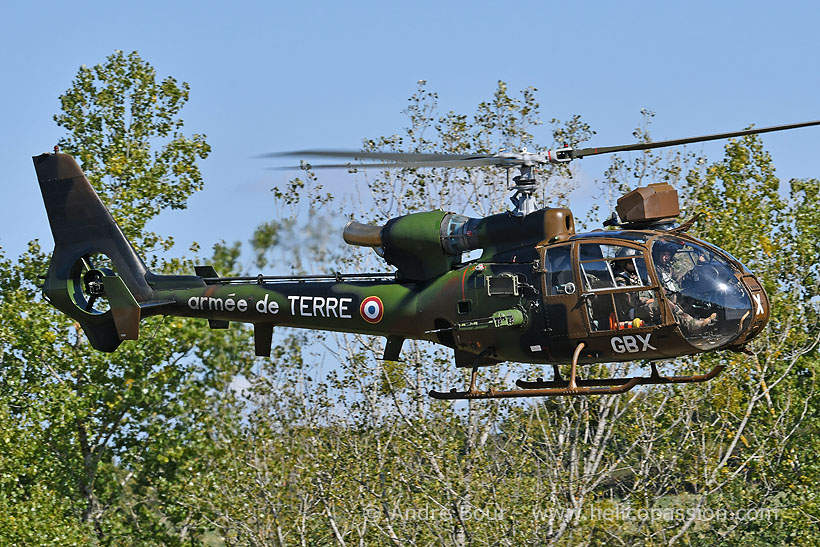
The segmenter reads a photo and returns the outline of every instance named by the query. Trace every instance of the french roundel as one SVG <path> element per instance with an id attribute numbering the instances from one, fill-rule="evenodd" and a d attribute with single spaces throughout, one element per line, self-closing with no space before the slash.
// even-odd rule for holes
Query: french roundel
<path id="1" fill-rule="evenodd" d="M 360 306 L 360 314 L 364 320 L 370 323 L 377 323 L 382 320 L 384 313 L 384 309 L 383 304 L 380 298 L 375 296 L 370 296 L 363 300 Z"/>

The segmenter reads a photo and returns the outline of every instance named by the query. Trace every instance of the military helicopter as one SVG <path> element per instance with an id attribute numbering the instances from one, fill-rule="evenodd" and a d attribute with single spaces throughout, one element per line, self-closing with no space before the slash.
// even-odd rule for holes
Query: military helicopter
<path id="1" fill-rule="evenodd" d="M 683 139 L 600 148 L 561 148 L 540 153 L 456 154 L 394 153 L 311 150 L 268 155 L 369 160 L 374 168 L 495 166 L 520 169 L 512 184 L 514 210 L 478 219 L 440 210 L 408 214 L 376 226 L 350 221 L 342 235 L 348 244 L 375 248 L 395 272 L 292 276 L 220 277 L 212 266 L 196 266 L 194 275 L 160 275 L 150 271 L 132 247 L 72 157 L 57 151 L 32 157 L 56 244 L 42 290 L 48 301 L 80 324 L 94 349 L 111 353 L 125 340 L 138 340 L 140 319 L 156 315 L 206 318 L 213 329 L 228 329 L 230 322 L 253 323 L 256 356 L 270 356 L 274 326 L 284 326 L 385 336 L 384 360 L 400 360 L 403 342 L 408 339 L 429 340 L 453 349 L 455 365 L 472 369 L 471 381 L 466 391 L 428 392 L 435 399 L 454 399 L 621 394 L 639 385 L 703 382 L 720 374 L 722 364 L 702 375 L 670 376 L 661 373 L 654 361 L 722 349 L 740 351 L 763 330 L 769 317 L 769 300 L 758 279 L 731 254 L 686 234 L 693 223 L 675 224 L 680 213 L 676 191 L 667 184 L 649 184 L 620 197 L 609 229 L 576 234 L 572 212 L 565 208 L 540 208 L 536 202 L 534 167 L 602 154 L 643 150 L 818 125 L 820 120 Z M 505 361 L 553 365 L 552 380 L 517 381 L 517 390 L 478 390 L 476 379 L 479 368 Z M 624 378 L 579 378 L 578 365 L 632 360 L 649 361 L 650 375 Z M 93 265 L 92 258 L 102 254 L 112 268 Z M 464 253 L 481 249 L 480 258 L 462 261 Z M 558 366 L 570 364 L 569 377 L 563 378 Z M 349 167 L 347 162 L 313 167 Z"/>

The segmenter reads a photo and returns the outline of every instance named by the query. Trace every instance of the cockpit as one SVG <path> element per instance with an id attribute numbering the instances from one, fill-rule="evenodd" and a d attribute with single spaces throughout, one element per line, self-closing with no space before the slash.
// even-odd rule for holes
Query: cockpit
<path id="1" fill-rule="evenodd" d="M 651 255 L 660 283 L 676 321 L 689 342 L 700 349 L 707 350 L 725 345 L 738 338 L 749 325 L 753 316 L 753 305 L 749 294 L 740 278 L 743 271 L 726 259 L 704 246 L 672 236 L 660 236 L 651 242 Z"/>
<path id="2" fill-rule="evenodd" d="M 687 342 L 700 350 L 708 350 L 728 345 L 742 337 L 756 318 L 749 288 L 744 286 L 743 275 L 750 273 L 744 267 L 713 247 L 669 234 L 656 235 L 639 231 L 602 231 L 573 236 L 566 244 L 548 246 L 544 257 L 546 296 L 557 298 L 567 295 L 580 296 L 585 323 L 590 334 L 609 334 L 613 331 L 654 327 L 676 323 Z"/>

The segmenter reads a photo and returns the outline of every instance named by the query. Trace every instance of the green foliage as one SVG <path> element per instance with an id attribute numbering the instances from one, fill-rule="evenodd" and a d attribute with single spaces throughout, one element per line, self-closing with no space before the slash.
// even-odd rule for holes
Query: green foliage
<path id="1" fill-rule="evenodd" d="M 230 477 L 230 493 L 208 502 L 221 537 L 229 544 L 567 544 L 753 544 L 812 543 L 816 536 L 818 425 L 815 397 L 818 262 L 818 181 L 790 181 L 790 197 L 783 196 L 771 160 L 756 137 L 729 142 L 724 159 L 713 163 L 686 153 L 644 153 L 630 161 L 614 159 L 604 182 L 611 198 L 637 185 L 663 181 L 676 185 L 688 213 L 706 213 L 695 234 L 720 245 L 751 266 L 767 289 L 773 305 L 772 323 L 750 347 L 751 355 L 718 353 L 664 364 L 669 370 L 694 374 L 721 362 L 728 368 L 719 378 L 701 385 L 651 387 L 623 396 L 571 398 L 530 402 L 488 401 L 453 404 L 429 400 L 425 390 L 435 386 L 449 387 L 467 379 L 452 369 L 450 352 L 422 344 L 411 344 L 402 363 L 375 361 L 382 345 L 362 337 L 303 334 L 284 343 L 276 359 L 252 378 L 249 396 L 255 410 L 248 421 L 220 443 L 227 451 L 212 479 Z M 533 145 L 530 129 L 537 120 L 537 105 L 530 89 L 513 99 L 501 83 L 492 99 L 480 104 L 474 117 L 458 113 L 437 114 L 438 97 L 421 83 L 406 109 L 409 125 L 404 134 L 366 140 L 364 148 L 411 151 L 482 151 Z M 477 170 L 406 171 L 362 174 L 377 209 L 367 203 L 351 216 L 379 222 L 406 212 L 440 207 L 461 212 L 492 212 L 503 206 L 505 188 L 494 173 Z M 555 140 L 576 144 L 593 133 L 578 117 L 555 128 Z M 484 384 L 503 385 L 514 367 L 516 375 L 537 374 L 537 367 L 504 366 L 485 370 Z M 647 374 L 632 364 L 585 367 L 589 376 Z M 553 172 L 546 193 L 559 199 L 565 195 L 567 172 Z M 281 248 L 270 225 L 258 231 L 267 256 Z M 316 344 L 334 353 L 339 365 L 322 375 Z M 290 205 L 312 201 L 311 189 L 300 185 L 297 191 L 279 196 Z M 648 143 L 651 112 L 645 110 L 635 138 Z M 349 264 L 373 262 L 372 256 L 347 249 Z M 194 490 L 206 492 L 215 482 L 205 482 Z"/>
<path id="2" fill-rule="evenodd" d="M 480 103 L 472 116 L 451 111 L 443 114 L 438 113 L 438 95 L 426 89 L 426 82 L 421 80 L 405 111 L 409 124 L 404 133 L 364 140 L 363 146 L 366 151 L 392 151 L 446 153 L 482 153 L 547 147 L 534 143 L 532 130 L 542 124 L 534 87 L 523 90 L 520 98 L 509 95 L 505 82 L 499 82 L 491 100 Z M 367 203 L 367 218 L 378 223 L 402 214 L 432 209 L 444 209 L 463 213 L 484 215 L 497 212 L 506 206 L 508 181 L 505 174 L 491 168 L 455 169 L 408 169 L 381 172 L 366 181 L 375 210 Z M 545 200 L 548 196 L 560 204 L 565 200 L 572 186 L 567 180 L 568 169 L 557 166 L 545 166 L 540 168 L 549 183 L 539 197 Z M 552 119 L 554 140 L 581 144 L 593 134 L 588 125 L 576 117 L 564 124 Z"/>
<path id="3" fill-rule="evenodd" d="M 726 461 L 730 471 L 735 471 L 744 484 L 739 485 L 735 494 L 751 503 L 773 503 L 781 509 L 781 518 L 767 527 L 753 522 L 735 534 L 738 539 L 753 537 L 762 544 L 777 544 L 783 542 L 811 543 L 817 534 L 805 524 L 818 521 L 817 458 L 820 423 L 815 394 L 818 363 L 817 345 L 820 334 L 817 300 L 820 294 L 817 266 L 820 261 L 817 216 L 820 200 L 815 179 L 789 181 L 787 195 L 777 178 L 771 157 L 763 148 L 759 137 L 751 136 L 727 144 L 725 157 L 722 161 L 689 174 L 687 180 L 694 198 L 706 216 L 697 229 L 701 237 L 714 241 L 746 263 L 760 279 L 771 299 L 772 315 L 766 330 L 751 344 L 752 356 L 734 361 L 731 374 L 735 394 L 717 407 L 724 409 L 727 421 L 742 411 L 749 415 L 737 461 Z M 769 457 L 755 458 L 754 453 L 768 453 Z"/>
<path id="4" fill-rule="evenodd" d="M 91 67 L 82 66 L 70 88 L 60 97 L 62 112 L 54 117 L 55 122 L 69 132 L 58 142 L 63 151 L 75 156 L 105 204 L 118 220 L 126 236 L 150 249 L 159 243 L 168 249 L 172 243 L 144 230 L 146 223 L 164 208 L 180 209 L 185 207 L 189 195 L 202 188 L 202 178 L 195 160 L 206 158 L 210 151 L 204 135 L 185 136 L 181 131 L 184 122 L 177 116 L 189 97 L 189 85 L 170 77 L 158 82 L 155 69 L 135 52 L 126 55 L 116 50 L 105 62 Z"/>
<path id="5" fill-rule="evenodd" d="M 774 163 L 756 136 L 729 142 L 723 159 L 711 163 L 686 153 L 642 154 L 630 161 L 614 159 L 603 183 L 611 198 L 638 184 L 663 181 L 676 185 L 688 212 L 705 213 L 692 232 L 730 251 L 757 273 L 772 300 L 772 322 L 745 354 L 719 352 L 664 365 L 687 374 L 725 363 L 727 372 L 705 385 L 653 386 L 624 395 L 532 401 L 440 402 L 427 397 L 427 389 L 465 383 L 465 371 L 454 369 L 449 349 L 407 341 L 401 363 L 377 361 L 382 342 L 364 337 L 282 330 L 269 360 L 254 360 L 247 328 L 212 331 L 201 321 L 156 318 L 143 323 L 142 339 L 106 356 L 90 349 L 78 327 L 41 300 L 36 284 L 48 261 L 37 243 L 14 261 L 0 256 L 0 430 L 0 543 L 284 545 L 419 544 L 429 545 L 806 544 L 817 542 L 820 414 L 816 396 L 820 243 L 820 181 L 790 180 L 787 193 L 775 176 Z M 169 78 L 157 84 L 153 69 L 138 56 L 114 53 L 103 66 L 81 69 L 57 119 L 69 132 L 62 147 L 78 155 L 114 214 L 141 247 L 152 248 L 160 241 L 154 234 L 140 235 L 146 221 L 165 207 L 181 207 L 201 183 L 195 161 L 208 153 L 203 137 L 182 138 L 179 114 L 189 89 Z M 506 178 L 486 169 L 359 173 L 370 196 L 331 196 L 307 165 L 304 176 L 273 192 L 287 214 L 257 228 L 251 241 L 256 265 L 310 272 L 331 267 L 383 268 L 379 258 L 360 249 L 338 250 L 330 242 L 331 221 L 345 215 L 377 222 L 408 212 L 437 208 L 484 215 L 506 207 Z M 534 147 L 540 118 L 533 88 L 512 96 L 503 82 L 472 114 L 438 112 L 438 96 L 421 81 L 406 110 L 408 126 L 402 134 L 365 140 L 368 150 L 464 152 Z M 214 247 L 212 264 L 220 274 L 242 274 L 240 243 L 221 243 Z M 553 120 L 553 141 L 578 145 L 594 133 L 577 115 L 564 123 Z M 510 364 L 484 369 L 482 382 L 500 387 L 513 377 L 539 375 L 539 367 Z M 570 170 L 548 170 L 543 198 L 559 204 L 574 185 Z M 584 368 L 589 376 L 646 374 L 641 365 L 612 364 Z M 190 272 L 190 261 L 155 262 L 163 271 Z M 645 111 L 635 138 L 648 142 L 651 112 Z M 156 140 L 177 151 L 149 153 Z"/>
<path id="6" fill-rule="evenodd" d="M 0 468 L 2 516 L 0 520 L 0 544 L 28 544 L 30 538 L 54 544 L 177 544 L 201 536 L 202 524 L 195 513 L 175 501 L 194 475 L 206 466 L 214 420 L 240 419 L 230 386 L 237 374 L 249 369 L 253 361 L 246 328 L 211 333 L 204 321 L 153 318 L 142 323 L 142 339 L 108 355 L 93 350 L 77 325 L 45 303 L 38 287 L 49 260 L 35 241 L 26 253 L 13 260 L 0 256 L 0 420 L 6 434 Z M 69 131 L 60 146 L 79 158 L 89 179 L 133 243 L 142 250 L 154 248 L 161 239 L 144 230 L 145 224 L 164 208 L 183 208 L 189 196 L 203 184 L 195 159 L 205 157 L 210 149 L 202 136 L 184 137 L 179 111 L 188 99 L 188 86 L 169 78 L 157 82 L 154 69 L 135 52 L 127 56 L 117 51 L 103 64 L 81 69 L 71 88 L 61 97 L 63 112 L 54 119 Z M 215 250 L 214 265 L 228 272 L 235 270 L 239 251 L 223 245 Z M 177 260 L 166 263 L 153 259 L 157 271 L 193 271 L 191 261 Z"/>

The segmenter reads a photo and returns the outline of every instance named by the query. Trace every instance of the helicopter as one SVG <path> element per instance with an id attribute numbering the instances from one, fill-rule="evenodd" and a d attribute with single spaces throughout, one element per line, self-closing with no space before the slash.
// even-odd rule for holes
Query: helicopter
<path id="1" fill-rule="evenodd" d="M 687 233 L 696 219 L 677 224 L 680 212 L 676 190 L 668 184 L 650 184 L 621 196 L 606 229 L 577 234 L 571 210 L 539 206 L 533 195 L 536 189 L 535 168 L 601 154 L 644 150 L 819 125 L 820 120 L 681 139 L 598 148 L 564 147 L 539 153 L 526 151 L 491 154 L 448 154 L 314 150 L 266 154 L 270 157 L 341 158 L 349 163 L 315 165 L 327 168 L 349 167 L 354 159 L 378 168 L 495 166 L 520 171 L 513 179 L 513 210 L 477 219 L 441 210 L 413 213 L 390 219 L 382 227 L 350 221 L 342 233 L 347 244 L 374 248 L 395 271 L 320 275 L 220 277 L 211 265 L 196 266 L 194 275 L 160 275 L 149 270 L 95 192 L 76 160 L 58 150 L 32 157 L 56 246 L 41 290 L 49 303 L 79 323 L 93 348 L 112 353 L 124 340 L 138 340 L 141 320 L 155 315 L 206 318 L 211 329 L 228 329 L 231 322 L 252 323 L 256 356 L 270 356 L 274 327 L 280 326 L 384 336 L 384 360 L 398 361 L 406 339 L 427 340 L 453 349 L 456 367 L 471 369 L 470 385 L 465 390 L 429 391 L 430 397 L 447 400 L 619 394 L 641 385 L 705 382 L 719 375 L 722 364 L 703 374 L 671 377 L 658 370 L 657 361 L 718 350 L 742 351 L 764 328 L 770 316 L 769 298 L 754 273 L 728 253 Z M 517 380 L 515 389 L 478 389 L 477 370 L 506 361 L 553 365 L 553 379 Z M 643 360 L 651 365 L 648 377 L 579 378 L 578 365 Z M 463 261 L 464 254 L 480 250 L 480 258 Z M 559 366 L 570 364 L 569 377 L 562 376 Z M 92 262 L 102 254 L 108 268 Z"/>

